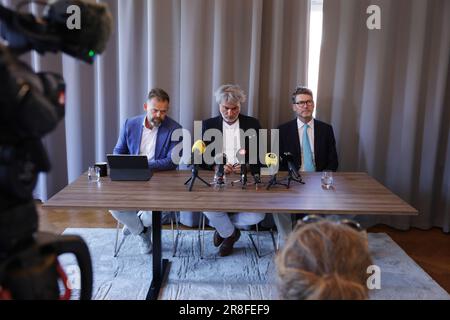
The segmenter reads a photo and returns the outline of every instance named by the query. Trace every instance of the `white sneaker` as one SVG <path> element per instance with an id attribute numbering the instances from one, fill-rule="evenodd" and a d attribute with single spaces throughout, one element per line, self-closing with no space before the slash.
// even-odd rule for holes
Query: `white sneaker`
<path id="1" fill-rule="evenodd" d="M 152 234 L 152 230 L 151 228 L 147 228 L 147 231 L 140 234 L 139 235 L 138 237 L 140 238 L 140 250 L 142 254 L 147 254 L 152 252 L 152 242 L 151 238 Z"/>

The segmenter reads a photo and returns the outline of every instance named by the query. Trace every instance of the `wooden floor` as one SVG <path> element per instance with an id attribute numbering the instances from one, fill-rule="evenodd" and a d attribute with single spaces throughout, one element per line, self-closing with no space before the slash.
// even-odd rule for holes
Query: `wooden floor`
<path id="1" fill-rule="evenodd" d="M 382 232 L 386 233 L 417 263 L 443 288 L 450 293 L 450 234 L 443 233 L 441 229 L 435 228 L 427 230 L 412 229 L 408 231 L 401 231 L 382 225 L 368 229 L 369 232 Z M 38 206 L 40 221 L 40 230 L 61 234 L 67 227 L 82 227 L 113 228 L 116 226 L 116 222 L 106 210 L 86 210 L 82 211 L 76 210 L 67 210 L 43 209 Z"/>

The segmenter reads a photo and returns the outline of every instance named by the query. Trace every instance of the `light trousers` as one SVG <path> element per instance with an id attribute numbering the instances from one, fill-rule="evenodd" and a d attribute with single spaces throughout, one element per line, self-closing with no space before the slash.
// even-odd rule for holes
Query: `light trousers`
<path id="1" fill-rule="evenodd" d="M 237 213 L 215 212 L 204 212 L 205 216 L 209 219 L 210 225 L 214 227 L 222 238 L 227 238 L 231 236 L 236 228 L 257 224 L 264 219 L 265 213 L 241 212 Z"/>
<path id="2" fill-rule="evenodd" d="M 152 224 L 152 211 L 122 211 L 110 210 L 110 212 L 114 218 L 124 225 L 130 230 L 133 235 L 138 235 L 143 232 L 144 227 L 150 227 Z"/>

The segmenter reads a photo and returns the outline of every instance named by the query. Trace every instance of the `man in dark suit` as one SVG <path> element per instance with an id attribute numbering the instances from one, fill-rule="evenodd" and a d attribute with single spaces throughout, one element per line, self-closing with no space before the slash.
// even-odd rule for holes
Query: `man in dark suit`
<path id="1" fill-rule="evenodd" d="M 226 154 L 227 163 L 223 166 L 225 175 L 239 174 L 241 170 L 239 162 L 237 158 L 237 152 L 243 148 L 250 153 L 250 164 L 255 160 L 258 167 L 258 156 L 257 152 L 258 140 L 258 132 L 261 127 L 259 121 L 255 118 L 240 114 L 241 105 L 245 100 L 245 95 L 238 85 L 227 84 L 220 87 L 215 93 L 216 101 L 219 106 L 220 115 L 203 121 L 202 126 L 202 135 L 204 138 L 208 136 L 208 131 L 213 129 L 220 131 L 221 135 L 215 138 L 220 140 L 205 141 L 206 145 L 213 143 L 217 144 L 221 150 L 217 151 Z M 241 212 L 237 213 L 217 212 L 204 212 L 210 223 L 216 230 L 213 237 L 214 245 L 219 248 L 219 256 L 226 256 L 232 253 L 234 243 L 239 239 L 240 235 L 239 228 L 250 225 L 256 224 L 263 220 L 265 214 L 261 213 Z M 207 164 L 203 165 L 208 169 L 214 169 L 214 164 Z M 213 157 L 217 154 L 213 151 L 211 155 Z M 257 147 L 252 148 L 252 145 Z"/>
<path id="2" fill-rule="evenodd" d="M 292 95 L 292 109 L 297 114 L 297 118 L 279 126 L 279 148 L 280 156 L 289 151 L 292 155 L 296 169 L 301 172 L 322 171 L 327 170 L 336 171 L 338 167 L 338 159 L 336 149 L 336 143 L 332 126 L 319 120 L 313 119 L 314 103 L 313 94 L 311 90 L 305 87 L 298 86 Z M 280 233 L 283 238 L 292 230 L 292 224 L 291 215 L 281 214 L 275 214 L 274 219 Z M 284 170 L 288 169 L 286 163 L 281 163 L 280 169 Z"/>
<path id="3" fill-rule="evenodd" d="M 177 122 L 167 116 L 170 100 L 168 95 L 163 89 L 155 88 L 150 91 L 148 97 L 147 101 L 144 105 L 145 114 L 127 119 L 120 133 L 118 141 L 113 152 L 115 154 L 122 154 L 147 155 L 149 168 L 154 171 L 169 170 L 174 170 L 178 166 L 172 162 L 171 155 L 172 151 L 178 142 L 171 139 L 173 132 L 181 127 Z M 124 225 L 123 233 L 125 237 L 130 234 L 138 235 L 141 240 L 141 253 L 149 253 L 151 250 L 151 229 L 150 227 L 152 222 L 151 211 L 120 211 L 110 210 L 112 216 Z"/>

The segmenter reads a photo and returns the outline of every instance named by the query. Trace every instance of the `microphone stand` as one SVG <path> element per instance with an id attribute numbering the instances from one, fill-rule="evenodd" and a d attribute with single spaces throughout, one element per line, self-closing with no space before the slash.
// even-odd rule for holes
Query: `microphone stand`
<path id="1" fill-rule="evenodd" d="M 272 175 L 271 179 L 270 179 L 266 188 L 266 190 L 269 190 L 271 186 L 278 185 L 282 185 L 287 187 L 288 189 L 288 185 L 284 183 L 278 182 L 277 179 L 277 174 L 273 174 L 275 175 Z"/>
<path id="2" fill-rule="evenodd" d="M 225 176 L 224 167 L 227 162 L 227 159 L 226 154 L 222 153 L 215 156 L 214 160 L 215 166 L 215 170 L 214 179 L 212 183 L 214 185 L 214 189 L 220 189 L 224 188 L 226 184 L 225 181 Z"/>
<path id="3" fill-rule="evenodd" d="M 290 172 L 292 171 L 289 171 L 289 174 L 287 178 L 287 188 L 289 189 L 291 181 L 293 181 L 297 182 L 301 184 L 305 184 L 306 183 L 302 180 L 301 176 L 297 176 L 297 177 Z"/>
<path id="4" fill-rule="evenodd" d="M 192 191 L 193 186 L 195 181 L 197 178 L 210 188 L 211 186 L 211 184 L 207 182 L 202 178 L 198 175 L 198 165 L 193 164 L 191 172 L 192 172 L 192 176 L 183 184 L 186 185 L 189 183 L 189 191 Z"/>
<path id="5" fill-rule="evenodd" d="M 264 184 L 261 179 L 260 170 L 260 166 L 250 165 L 250 170 L 253 177 L 254 182 L 250 184 L 253 185 L 255 185 L 256 190 L 258 190 L 260 185 L 261 186 L 264 185 Z"/>
<path id="6" fill-rule="evenodd" d="M 225 176 L 223 168 L 222 169 L 223 165 L 218 164 L 218 168 L 215 173 L 213 182 L 210 184 L 214 184 L 214 189 L 220 189 L 224 188 L 226 184 L 225 181 Z"/>
<path id="7" fill-rule="evenodd" d="M 291 181 L 293 181 L 297 182 L 301 184 L 305 184 L 306 183 L 302 181 L 301 175 L 298 174 L 292 162 L 288 161 L 288 176 L 287 180 L 288 180 L 287 184 L 287 188 L 291 187 L 290 186 Z"/>
<path id="8" fill-rule="evenodd" d="M 242 187 L 242 189 L 245 189 L 247 184 L 248 179 L 247 178 L 247 168 L 246 164 L 241 164 L 241 168 L 240 179 L 231 182 L 231 185 L 234 186 L 234 183 L 241 183 Z"/>

